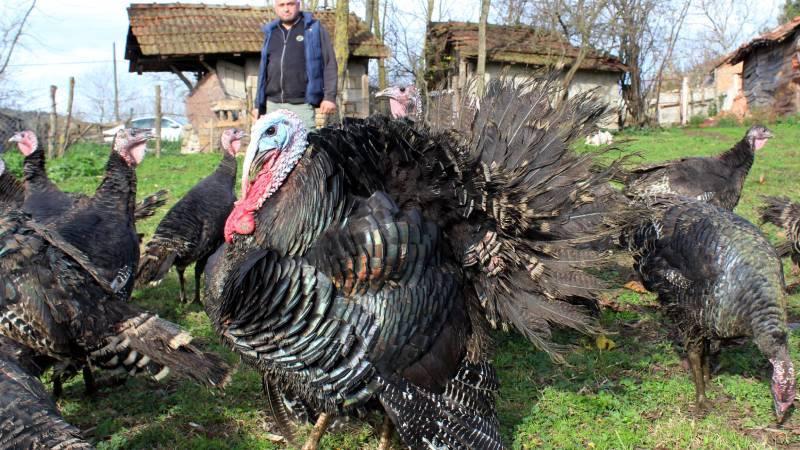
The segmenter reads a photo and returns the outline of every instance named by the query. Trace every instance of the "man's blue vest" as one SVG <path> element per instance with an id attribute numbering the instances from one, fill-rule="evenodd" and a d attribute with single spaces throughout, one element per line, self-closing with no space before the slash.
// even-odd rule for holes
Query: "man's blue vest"
<path id="1" fill-rule="evenodd" d="M 320 22 L 314 18 L 310 12 L 302 12 L 304 25 L 305 54 L 307 78 L 308 80 L 305 95 L 305 102 L 318 107 L 324 97 L 324 85 L 323 66 L 320 31 Z M 267 82 L 266 78 L 268 59 L 268 45 L 272 33 L 280 24 L 280 20 L 276 19 L 262 27 L 265 37 L 262 49 L 259 69 L 258 86 L 255 105 L 256 108 L 263 109 L 266 104 L 266 96 L 265 92 Z"/>

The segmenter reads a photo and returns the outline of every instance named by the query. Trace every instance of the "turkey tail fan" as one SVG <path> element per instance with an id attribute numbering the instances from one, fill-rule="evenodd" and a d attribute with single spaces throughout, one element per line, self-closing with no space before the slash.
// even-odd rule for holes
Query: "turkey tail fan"
<path id="1" fill-rule="evenodd" d="M 8 338 L 0 335 L 0 448 L 42 448 L 65 449 L 89 449 L 94 448 L 83 440 L 79 429 L 66 422 L 60 414 L 54 402 L 38 378 L 41 372 L 33 360 L 33 352 Z"/>
<path id="2" fill-rule="evenodd" d="M 499 384 L 494 370 L 488 362 L 471 363 L 465 358 L 454 377 L 450 380 L 441 393 L 434 393 L 418 387 L 399 377 L 393 376 L 386 380 L 386 387 L 379 395 L 379 400 L 394 424 L 405 445 L 411 448 L 485 449 L 504 449 L 500 436 L 499 426 L 494 405 L 494 400 Z"/>
<path id="3" fill-rule="evenodd" d="M 158 209 L 165 205 L 168 198 L 168 192 L 162 189 L 144 198 L 139 202 L 137 204 L 134 213 L 134 220 L 136 221 L 153 216 Z"/>
<path id="4" fill-rule="evenodd" d="M 178 254 L 172 241 L 156 234 L 148 243 L 140 259 L 136 275 L 136 285 L 140 287 L 148 283 L 161 280 L 168 272 Z"/>
<path id="5" fill-rule="evenodd" d="M 464 176 L 464 186 L 472 208 L 480 211 L 491 219 L 486 235 L 478 244 L 478 258 L 484 267 L 478 282 L 487 316 L 494 325 L 512 326 L 557 360 L 564 360 L 558 354 L 560 347 L 549 343 L 550 325 L 565 326 L 586 333 L 602 332 L 584 308 L 568 303 L 573 301 L 594 303 L 597 295 L 606 288 L 603 282 L 583 270 L 607 259 L 606 249 L 614 247 L 624 226 L 641 213 L 610 185 L 612 177 L 621 172 L 621 159 L 602 165 L 599 157 L 609 149 L 577 153 L 570 149 L 571 144 L 594 130 L 607 113 L 607 107 L 594 99 L 592 91 L 555 101 L 563 91 L 557 75 L 549 74 L 539 79 L 495 78 L 488 83 L 485 95 L 478 100 L 466 96 L 458 126 L 465 154 L 457 158 L 461 171 L 474 174 L 471 181 Z M 486 270 L 488 262 L 496 266 Z M 497 243 L 483 245 L 484 240 Z M 496 251 L 486 251 L 493 245 Z M 506 266 L 498 271 L 496 265 Z"/>
<path id="6" fill-rule="evenodd" d="M 150 313 L 135 311 L 126 305 L 116 301 L 116 306 L 121 316 L 129 318 L 116 324 L 116 334 L 106 339 L 104 346 L 89 354 L 93 364 L 111 371 L 123 371 L 133 375 L 139 372 L 145 371 L 158 381 L 173 373 L 182 378 L 193 380 L 204 385 L 220 387 L 225 386 L 230 379 L 232 369 L 217 355 L 201 351 L 191 344 L 193 337 L 175 324 Z"/>

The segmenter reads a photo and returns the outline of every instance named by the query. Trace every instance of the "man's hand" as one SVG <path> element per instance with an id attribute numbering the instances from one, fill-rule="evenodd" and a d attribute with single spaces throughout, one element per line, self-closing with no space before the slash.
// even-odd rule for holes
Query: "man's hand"
<path id="1" fill-rule="evenodd" d="M 251 112 L 253 121 L 254 120 L 257 120 L 259 117 L 259 112 L 258 108 L 253 108 Z"/>
<path id="2" fill-rule="evenodd" d="M 319 109 L 322 114 L 333 114 L 336 110 L 336 104 L 333 102 L 325 100 L 323 100 L 320 105 Z"/>

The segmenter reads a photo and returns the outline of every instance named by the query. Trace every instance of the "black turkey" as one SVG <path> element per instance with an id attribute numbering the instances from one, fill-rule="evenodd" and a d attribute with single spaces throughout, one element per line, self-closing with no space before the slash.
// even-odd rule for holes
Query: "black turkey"
<path id="1" fill-rule="evenodd" d="M 3 152 L 0 150 L 0 211 L 7 208 L 19 208 L 24 200 L 24 186 L 7 168 L 5 162 L 2 157 Z"/>
<path id="2" fill-rule="evenodd" d="M 140 261 L 136 276 L 137 284 L 141 285 L 160 280 L 164 277 L 171 266 L 175 265 L 178 274 L 180 286 L 180 301 L 186 302 L 184 271 L 189 264 L 195 263 L 195 291 L 194 300 L 199 303 L 200 295 L 200 278 L 203 272 L 208 258 L 219 246 L 223 241 L 223 231 L 226 219 L 232 208 L 235 200 L 234 188 L 237 166 L 236 155 L 240 148 L 241 140 L 245 135 L 243 131 L 236 129 L 227 129 L 222 133 L 221 142 L 224 153 L 223 158 L 215 172 L 203 179 L 169 210 L 158 226 L 152 238 L 148 243 Z"/>
<path id="3" fill-rule="evenodd" d="M 60 222 L 58 229 L 37 223 L 25 212 L 18 210 L 8 211 L 0 219 L 0 332 L 40 354 L 48 356 L 66 365 L 77 367 L 92 366 L 132 373 L 145 371 L 158 380 L 173 371 L 180 375 L 210 385 L 220 385 L 228 378 L 228 367 L 219 357 L 201 352 L 191 345 L 192 337 L 175 325 L 127 303 L 128 278 L 109 277 L 103 266 L 99 267 L 79 248 L 63 237 L 61 233 L 71 233 L 75 236 L 101 236 L 90 219 L 117 209 L 127 209 L 130 218 L 133 209 L 130 188 L 135 168 L 142 160 L 148 134 L 130 130 L 121 130 L 116 136 L 106 178 L 86 211 L 74 209 L 60 221 L 70 218 L 75 222 Z M 117 195 L 128 190 L 127 195 Z"/>
<path id="4" fill-rule="evenodd" d="M 562 301 L 569 298 L 592 298 L 599 284 L 582 270 L 586 255 L 571 249 L 575 243 L 597 238 L 604 230 L 565 231 L 564 226 L 577 206 L 595 201 L 594 189 L 609 180 L 609 171 L 592 172 L 593 154 L 579 156 L 568 150 L 568 143 L 590 130 L 605 111 L 582 94 L 553 110 L 548 100 L 556 81 L 530 82 L 516 89 L 510 79 L 491 83 L 478 111 L 461 132 L 435 133 L 420 124 L 375 117 L 307 134 L 299 118 L 284 109 L 267 115 L 255 123 L 242 174 L 242 194 L 225 226 L 226 245 L 218 251 L 206 285 L 205 307 L 219 335 L 263 372 L 265 383 L 297 395 L 317 411 L 345 415 L 378 401 L 396 427 L 404 443 L 413 448 L 501 448 L 494 401 L 498 381 L 487 357 L 484 314 L 496 325 L 513 326 L 542 348 L 553 350 L 548 340 L 551 322 L 591 333 L 595 330 L 581 308 Z"/>
<path id="5" fill-rule="evenodd" d="M 25 157 L 23 169 L 25 186 L 24 210 L 32 215 L 39 223 L 49 223 L 57 220 L 72 207 L 88 202 L 90 198 L 82 194 L 64 193 L 49 179 L 46 173 L 44 152 L 39 148 L 38 139 L 33 131 L 27 130 L 14 134 L 9 141 L 16 142 L 20 151 Z M 152 216 L 156 210 L 165 204 L 167 194 L 165 190 L 161 190 L 145 198 L 145 199 L 136 206 L 134 217 L 138 220 Z"/>
<path id="6" fill-rule="evenodd" d="M 413 84 L 406 86 L 393 86 L 380 91 L 375 94 L 375 98 L 387 98 L 389 101 L 391 114 L 393 118 L 398 119 L 407 118 L 419 121 L 423 119 L 422 101 L 420 95 L 416 92 L 416 88 Z"/>
<path id="7" fill-rule="evenodd" d="M 785 232 L 787 240 L 785 244 L 779 245 L 777 249 L 779 256 L 783 256 L 790 255 L 795 271 L 800 267 L 800 204 L 793 202 L 788 198 L 784 197 L 773 197 L 765 196 L 761 198 L 764 203 L 759 209 L 759 213 L 762 223 L 771 223 L 780 228 Z"/>
<path id="8" fill-rule="evenodd" d="M 763 126 L 757 125 L 750 128 L 744 137 L 729 150 L 719 155 L 711 157 L 693 157 L 642 166 L 632 170 L 623 177 L 626 185 L 626 194 L 633 197 L 645 197 L 670 194 L 699 199 L 732 211 L 739 201 L 746 177 L 754 161 L 755 152 L 761 149 L 773 135 L 770 130 Z"/>
<path id="9" fill-rule="evenodd" d="M 38 378 L 43 371 L 36 363 L 36 354 L 29 349 L 0 334 L 0 448 L 6 449 L 15 448 L 46 448 L 70 450 L 94 448 L 83 440 L 78 429 L 66 422 L 60 414 L 54 402 Z"/>
<path id="10" fill-rule="evenodd" d="M 634 254 L 636 269 L 649 290 L 656 292 L 684 341 L 696 389 L 696 401 L 699 407 L 706 407 L 705 387 L 710 378 L 709 357 L 711 341 L 751 336 L 757 347 L 769 360 L 773 367 L 771 387 L 776 418 L 781 422 L 795 399 L 795 373 L 789 354 L 782 267 L 773 249 L 755 226 L 729 211 L 694 199 L 664 198 L 655 201 L 653 216 L 624 237 L 627 246 Z"/>

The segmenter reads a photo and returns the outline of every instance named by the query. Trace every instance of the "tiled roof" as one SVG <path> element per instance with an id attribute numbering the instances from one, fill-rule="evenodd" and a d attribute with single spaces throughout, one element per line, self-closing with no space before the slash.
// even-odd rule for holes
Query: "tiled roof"
<path id="1" fill-rule="evenodd" d="M 263 42 L 262 25 L 276 18 L 271 7 L 168 3 L 151 3 L 147 4 L 131 4 L 128 11 L 130 25 L 125 57 L 130 60 L 132 71 L 136 60 L 158 58 L 166 61 L 173 57 L 181 58 L 189 56 L 258 53 Z M 383 45 L 366 29 L 366 25 L 354 14 L 350 14 L 349 24 L 351 56 L 376 58 L 388 56 L 388 49 Z M 335 11 L 315 11 L 313 16 L 321 21 L 333 40 L 335 32 Z"/>
<path id="2" fill-rule="evenodd" d="M 579 48 L 572 45 L 559 36 L 541 32 L 531 27 L 515 26 L 489 25 L 487 31 L 487 57 L 489 61 L 538 65 L 556 64 L 562 62 L 568 67 L 578 54 Z M 428 58 L 438 58 L 456 51 L 463 57 L 477 57 L 478 41 L 478 25 L 474 23 L 456 22 L 433 23 L 428 32 L 430 42 Z M 581 68 L 618 72 L 624 72 L 628 69 L 618 58 L 595 51 L 590 51 L 581 64 Z"/>
<path id="3" fill-rule="evenodd" d="M 793 36 L 796 31 L 800 28 L 800 15 L 792 20 L 770 31 L 759 36 L 747 43 L 743 45 L 732 54 L 729 61 L 734 64 L 744 60 L 748 55 L 757 49 L 765 47 L 769 47 L 774 45 L 779 44 Z"/>

